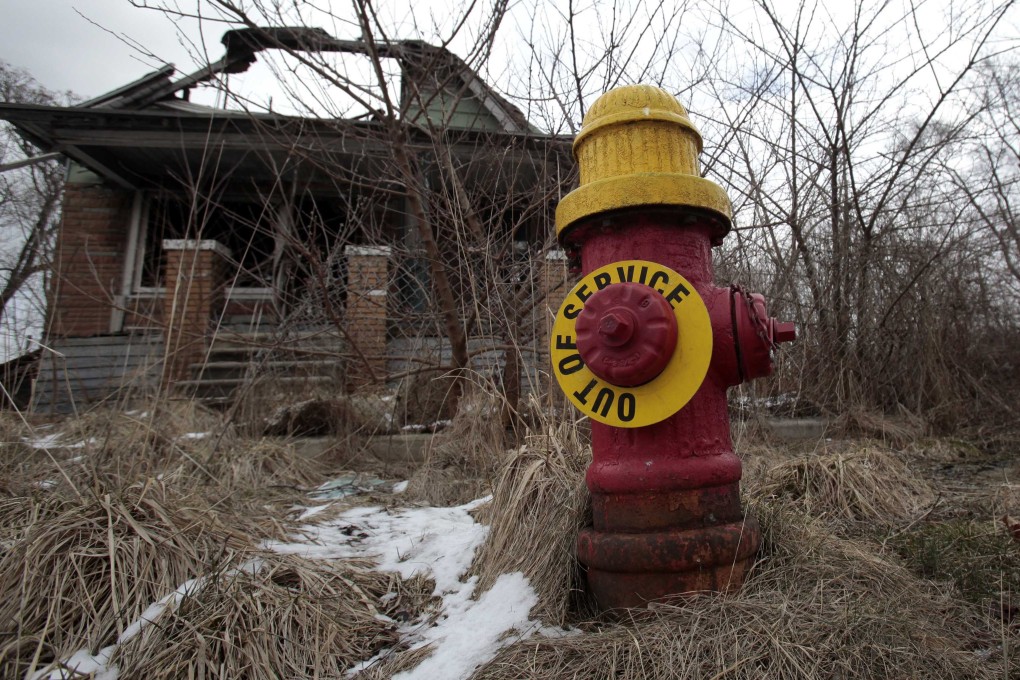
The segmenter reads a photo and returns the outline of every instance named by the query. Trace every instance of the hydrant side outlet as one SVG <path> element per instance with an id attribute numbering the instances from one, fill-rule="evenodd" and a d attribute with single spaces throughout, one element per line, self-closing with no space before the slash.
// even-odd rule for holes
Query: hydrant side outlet
<path id="1" fill-rule="evenodd" d="M 580 186 L 557 206 L 557 236 L 568 251 L 578 253 L 583 277 L 559 310 L 551 346 L 555 373 L 569 399 L 592 417 L 592 462 L 585 477 L 593 502 L 593 526 L 579 533 L 578 557 L 587 567 L 589 586 L 602 609 L 641 606 L 651 600 L 679 593 L 740 588 L 760 543 L 760 531 L 754 518 L 745 515 L 740 502 L 741 465 L 731 446 L 726 388 L 771 372 L 771 352 L 777 343 L 794 339 L 794 328 L 767 316 L 764 299 L 735 288 L 717 288 L 713 282 L 711 249 L 730 231 L 731 207 L 723 188 L 701 177 L 697 157 L 703 141 L 684 109 L 670 94 L 651 86 L 629 86 L 606 93 L 589 110 L 573 148 L 581 176 Z M 668 380 L 677 366 L 701 361 L 703 365 L 679 408 L 676 404 L 637 424 L 599 417 L 574 397 L 592 380 L 614 394 L 635 394 Z M 668 289 L 654 285 L 661 297 L 637 309 L 633 303 L 649 293 L 623 276 L 623 265 L 661 269 L 662 275 L 682 283 L 691 295 L 674 308 L 677 330 L 672 358 L 666 359 L 673 336 L 662 328 Z M 697 331 L 708 335 L 702 345 L 684 345 Z M 573 372 L 575 383 L 560 374 L 562 366 Z"/>

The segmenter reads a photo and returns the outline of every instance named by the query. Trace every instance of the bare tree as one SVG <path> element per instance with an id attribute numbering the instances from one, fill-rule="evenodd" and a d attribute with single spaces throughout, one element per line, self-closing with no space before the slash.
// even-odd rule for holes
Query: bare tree
<path id="1" fill-rule="evenodd" d="M 1020 255 L 1012 214 L 1014 143 L 1009 93 L 1014 86 L 1015 42 L 1004 28 L 1015 3 L 854 2 L 836 7 L 806 0 L 792 6 L 765 0 L 739 6 L 659 2 L 474 4 L 424 25 L 381 13 L 379 4 L 361 0 L 342 10 L 216 0 L 218 19 L 245 26 L 325 25 L 358 33 L 359 54 L 370 66 L 360 70 L 321 51 L 283 48 L 290 60 L 276 66 L 302 111 L 360 112 L 380 131 L 372 139 L 387 149 L 386 162 L 357 178 L 336 164 L 345 181 L 392 182 L 407 198 L 414 229 L 397 258 L 428 298 L 428 309 L 452 349 L 446 368 L 463 372 L 472 360 L 472 338 L 493 335 L 509 346 L 520 342 L 529 309 L 534 306 L 533 268 L 523 273 L 515 259 L 516 235 L 530 216 L 544 215 L 572 181 L 570 160 L 539 182 L 533 196 L 505 199 L 507 189 L 480 191 L 479 168 L 505 174 L 536 172 L 501 148 L 499 136 L 473 159 L 456 151 L 466 134 L 426 111 L 454 114 L 469 92 L 449 91 L 452 70 L 435 52 L 399 53 L 400 38 L 425 36 L 437 46 L 454 47 L 470 70 L 491 76 L 548 132 L 574 133 L 593 98 L 618 83 L 652 82 L 680 96 L 707 140 L 702 169 L 726 187 L 736 208 L 735 232 L 717 256 L 721 273 L 767 290 L 777 313 L 796 318 L 803 333 L 773 388 L 794 390 L 824 408 L 839 411 L 858 405 L 946 415 L 981 393 L 986 364 L 970 346 L 970 337 L 1012 328 L 993 292 Z M 966 331 L 943 306 L 980 308 L 980 331 Z M 341 95 L 338 102 L 294 73 L 311 75 Z M 418 90 L 399 87 L 409 67 L 417 72 Z"/>
<path id="2" fill-rule="evenodd" d="M 3 348 L 5 356 L 9 357 L 27 348 L 27 334 L 41 326 L 45 307 L 45 275 L 48 270 L 50 254 L 59 217 L 59 207 L 63 181 L 63 167 L 55 154 L 42 155 L 28 142 L 13 132 L 6 123 L 0 130 L 0 235 L 0 331 L 4 336 Z M 46 90 L 25 72 L 0 61 L 0 101 L 40 104 L 54 104 L 69 98 Z"/>
<path id="3" fill-rule="evenodd" d="M 1016 284 L 1020 284 L 1020 170 L 1020 111 L 1020 62 L 997 60 L 987 63 L 981 70 L 976 88 L 982 107 L 975 122 L 975 133 L 969 136 L 960 158 L 950 159 L 943 168 L 953 180 L 953 184 L 965 197 L 981 230 L 989 236 L 1001 259 Z"/>
<path id="4" fill-rule="evenodd" d="M 731 19 L 721 6 L 716 17 L 723 38 L 746 48 L 750 61 L 712 80 L 707 107 L 725 144 L 714 148 L 708 165 L 726 180 L 738 212 L 738 237 L 727 261 L 733 271 L 768 272 L 775 302 L 797 318 L 805 334 L 799 346 L 798 378 L 810 398 L 838 411 L 855 404 L 923 410 L 959 397 L 951 389 L 959 377 L 948 347 L 917 344 L 931 332 L 951 343 L 951 325 L 929 302 L 950 274 L 947 265 L 974 254 L 973 225 L 966 220 L 946 181 L 943 168 L 960 153 L 978 109 L 969 91 L 978 67 L 1003 50 L 1000 28 L 1011 4 L 988 6 L 976 3 L 946 9 L 957 13 L 932 28 L 938 6 L 921 4 L 856 2 L 835 12 L 820 3 L 802 2 L 792 8 L 760 0 L 752 16 Z M 917 351 L 927 351 L 926 361 L 916 361 Z"/>

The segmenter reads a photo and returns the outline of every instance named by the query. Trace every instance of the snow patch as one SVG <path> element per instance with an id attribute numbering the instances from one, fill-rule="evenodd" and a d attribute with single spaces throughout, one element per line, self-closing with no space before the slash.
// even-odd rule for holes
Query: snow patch
<path id="1" fill-rule="evenodd" d="M 435 644 L 435 652 L 413 669 L 394 675 L 392 680 L 430 680 L 436 678 L 468 678 L 477 667 L 494 657 L 501 648 L 515 639 L 509 632 L 516 631 L 518 637 L 526 637 L 540 628 L 540 623 L 529 619 L 529 612 L 539 599 L 526 578 L 521 572 L 501 575 L 492 586 L 476 600 L 471 599 L 478 577 L 473 577 L 456 592 L 443 597 L 444 615 L 435 625 L 423 631 L 411 650 Z"/>
<path id="2" fill-rule="evenodd" d="M 191 432 L 180 435 L 179 439 L 194 440 L 198 440 L 203 439 L 207 437 L 212 433 L 209 432 Z"/>
<path id="3" fill-rule="evenodd" d="M 110 658 L 118 645 L 112 645 L 102 649 L 96 655 L 92 655 L 87 649 L 80 649 L 62 663 L 62 667 L 52 671 L 45 669 L 37 671 L 30 676 L 30 680 L 69 680 L 73 678 L 80 678 L 91 675 L 92 680 L 117 680 L 119 673 L 117 668 L 109 665 Z"/>
<path id="4" fill-rule="evenodd" d="M 442 610 L 435 623 L 416 621 L 398 627 L 402 643 L 413 650 L 431 646 L 434 652 L 415 668 L 393 676 L 401 680 L 420 680 L 436 678 L 455 680 L 469 677 L 476 668 L 490 659 L 505 645 L 537 632 L 546 633 L 539 622 L 528 617 L 538 598 L 525 576 L 519 572 L 501 575 L 489 590 L 476 594 L 477 576 L 462 582 L 489 528 L 476 522 L 470 513 L 492 498 L 486 497 L 461 506 L 450 508 L 429 507 L 384 509 L 376 507 L 352 508 L 323 525 L 306 525 L 300 529 L 301 541 L 266 541 L 265 547 L 279 552 L 321 559 L 374 557 L 380 570 L 397 572 L 405 579 L 421 574 L 431 576 L 435 583 L 434 594 L 442 598 Z M 392 655 L 392 650 L 383 650 L 379 654 L 356 665 L 347 672 L 349 677 Z M 406 488 L 406 481 L 394 486 L 395 493 Z"/>
<path id="5" fill-rule="evenodd" d="M 21 440 L 30 447 L 38 449 L 44 449 L 53 448 L 59 445 L 59 442 L 63 435 L 60 432 L 48 434 L 34 439 L 24 438 Z"/>
<path id="6" fill-rule="evenodd" d="M 279 553 L 294 554 L 313 559 L 374 558 L 380 570 L 397 572 L 406 580 L 420 573 L 431 575 L 436 584 L 435 595 L 458 590 L 461 576 L 470 566 L 475 550 L 484 540 L 489 528 L 476 523 L 469 513 L 487 501 L 487 497 L 465 505 L 448 508 L 431 507 L 382 509 L 378 507 L 353 508 L 325 524 L 304 526 L 299 530 L 302 539 L 293 542 L 267 541 L 264 546 Z"/>
<path id="7" fill-rule="evenodd" d="M 160 617 L 167 608 L 176 609 L 186 597 L 196 594 L 207 584 L 208 576 L 186 580 L 173 591 L 148 606 L 138 618 L 123 631 L 114 644 L 104 648 L 97 655 L 92 655 L 87 648 L 79 650 L 60 663 L 60 668 L 50 671 L 48 667 L 29 675 L 29 680 L 68 680 L 94 674 L 91 680 L 118 680 L 119 668 L 109 662 L 118 647 L 129 642 Z M 253 575 L 263 568 L 263 560 L 254 558 L 224 573 L 224 578 L 228 578 L 238 573 L 248 573 Z"/>

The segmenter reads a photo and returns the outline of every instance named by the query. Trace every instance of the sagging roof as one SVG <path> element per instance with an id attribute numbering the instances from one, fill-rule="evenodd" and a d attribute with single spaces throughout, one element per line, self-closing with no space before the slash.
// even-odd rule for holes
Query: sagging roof
<path id="1" fill-rule="evenodd" d="M 69 107 L 0 103 L 0 119 L 10 121 L 20 133 L 45 151 L 58 151 L 110 181 L 133 189 L 160 183 L 159 174 L 187 175 L 203 164 L 211 148 L 216 150 L 218 162 L 227 167 L 245 167 L 245 173 L 277 172 L 285 157 L 296 151 L 342 153 L 354 158 L 367 153 L 387 153 L 380 139 L 381 123 L 371 115 L 351 120 L 328 120 L 207 107 L 187 101 L 190 89 L 221 74 L 247 71 L 260 52 L 271 48 L 290 52 L 327 51 L 353 53 L 396 60 L 401 66 L 401 118 L 419 129 L 442 114 L 437 126 L 445 131 L 456 130 L 459 141 L 496 134 L 523 148 L 539 144 L 563 145 L 566 140 L 537 133 L 520 110 L 485 83 L 463 60 L 445 49 L 414 40 L 377 43 L 337 39 L 318 28 L 253 28 L 227 31 L 221 40 L 226 52 L 217 62 L 174 80 L 175 68 L 168 64 L 141 78 L 91 100 Z M 450 99 L 460 111 L 442 111 Z"/>

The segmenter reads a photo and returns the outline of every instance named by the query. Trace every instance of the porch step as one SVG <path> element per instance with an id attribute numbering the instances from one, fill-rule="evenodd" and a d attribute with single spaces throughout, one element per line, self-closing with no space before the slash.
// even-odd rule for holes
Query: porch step
<path id="1" fill-rule="evenodd" d="M 271 375 L 302 377 L 335 375 L 341 368 L 340 362 L 335 359 L 269 360 L 260 360 L 255 358 L 247 361 L 243 360 L 210 361 L 198 364 L 193 364 L 190 368 L 191 375 L 199 379 L 241 379 Z"/>
<path id="2" fill-rule="evenodd" d="M 269 360 L 314 361 L 338 361 L 342 354 L 341 347 L 331 348 L 319 348 L 298 346 L 281 348 L 229 346 L 214 346 L 208 353 L 208 363 L 250 363 L 261 364 Z"/>
<path id="3" fill-rule="evenodd" d="M 208 405 L 221 405 L 228 402 L 241 390 L 252 385 L 253 380 L 245 378 L 220 378 L 212 379 L 203 378 L 179 381 L 175 386 L 184 393 L 197 399 Z M 314 376 L 283 376 L 273 377 L 272 384 L 274 390 L 287 393 L 308 389 L 314 387 L 328 386 L 336 383 L 337 379 L 331 376 Z"/>
<path id="4" fill-rule="evenodd" d="M 203 362 L 190 366 L 190 379 L 178 383 L 179 388 L 210 406 L 223 406 L 228 404 L 235 393 L 240 393 L 256 381 L 286 392 L 305 390 L 313 387 L 334 386 L 339 390 L 343 384 L 342 340 L 336 333 L 319 330 L 288 332 L 284 337 L 279 333 L 235 333 L 223 331 L 216 334 Z"/>
<path id="5" fill-rule="evenodd" d="M 280 348 L 297 345 L 307 347 L 316 347 L 341 346 L 344 342 L 343 336 L 337 332 L 320 330 L 314 331 L 292 331 L 285 334 L 277 332 L 239 332 L 226 329 L 221 329 L 213 338 L 213 345 L 268 348 Z"/>

